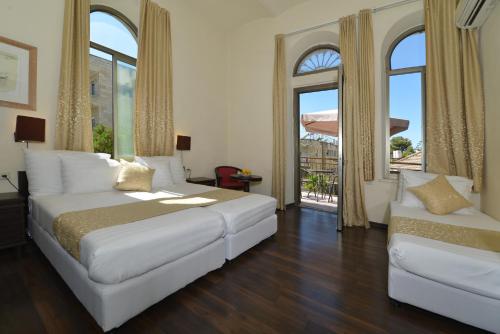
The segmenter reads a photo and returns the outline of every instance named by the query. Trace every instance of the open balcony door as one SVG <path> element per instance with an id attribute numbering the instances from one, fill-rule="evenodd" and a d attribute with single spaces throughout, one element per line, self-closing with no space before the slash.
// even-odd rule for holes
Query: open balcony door
<path id="1" fill-rule="evenodd" d="M 343 164 L 342 145 L 342 87 L 343 83 L 342 78 L 342 65 L 328 73 L 328 76 L 319 79 L 313 75 L 309 76 L 295 77 L 293 82 L 294 90 L 295 156 L 295 201 L 296 205 L 309 207 L 314 209 L 318 209 L 318 205 L 313 205 L 303 197 L 302 190 L 302 185 L 303 179 L 301 174 L 302 166 L 301 160 L 302 156 L 301 151 L 301 128 L 310 133 L 314 133 L 328 136 L 335 137 L 337 141 L 338 149 L 335 159 L 336 179 L 338 184 L 337 193 L 337 206 L 335 210 L 337 217 L 331 216 L 336 220 L 337 230 L 342 231 L 342 215 Z M 333 95 L 336 101 L 333 108 L 329 106 L 322 111 L 309 111 L 303 113 L 301 99 L 307 95 L 326 91 L 335 91 L 336 96 Z"/>

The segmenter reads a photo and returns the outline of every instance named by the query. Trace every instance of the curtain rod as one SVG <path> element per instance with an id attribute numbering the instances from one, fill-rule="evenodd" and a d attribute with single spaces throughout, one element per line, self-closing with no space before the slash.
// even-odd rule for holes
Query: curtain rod
<path id="1" fill-rule="evenodd" d="M 326 26 L 333 25 L 339 23 L 340 19 L 335 19 L 337 20 L 327 22 L 314 26 L 306 28 L 301 29 L 284 34 L 286 38 L 287 37 L 295 35 L 314 30 L 322 28 Z M 373 8 L 371 13 L 376 13 L 382 11 L 393 8 L 412 3 L 422 0 L 402 0 L 393 3 Z"/>

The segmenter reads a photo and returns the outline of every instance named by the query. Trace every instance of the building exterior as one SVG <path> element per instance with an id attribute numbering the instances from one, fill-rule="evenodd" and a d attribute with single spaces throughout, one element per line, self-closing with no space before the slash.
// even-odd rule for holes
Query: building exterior
<path id="1" fill-rule="evenodd" d="M 94 128 L 98 123 L 113 129 L 113 103 L 112 80 L 112 62 L 97 56 L 90 55 L 89 65 L 90 71 L 90 88 L 92 117 L 92 124 Z"/>

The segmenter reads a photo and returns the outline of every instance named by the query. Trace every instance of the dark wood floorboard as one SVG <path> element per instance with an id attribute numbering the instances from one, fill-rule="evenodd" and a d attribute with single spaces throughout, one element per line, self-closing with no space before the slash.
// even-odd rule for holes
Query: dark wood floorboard
<path id="1" fill-rule="evenodd" d="M 279 233 L 234 260 L 225 264 L 223 268 L 208 274 L 140 314 L 117 329 L 117 333 L 413 333 L 482 333 L 480 330 L 408 305 L 394 306 L 387 297 L 387 272 L 386 231 L 378 228 L 367 230 L 359 228 L 346 229 L 342 234 L 336 232 L 334 214 L 309 209 L 292 207 L 285 213 L 279 213 Z M 35 245 L 30 242 L 19 259 L 14 250 L 0 250 L 0 333 L 101 333 L 100 329 Z"/>

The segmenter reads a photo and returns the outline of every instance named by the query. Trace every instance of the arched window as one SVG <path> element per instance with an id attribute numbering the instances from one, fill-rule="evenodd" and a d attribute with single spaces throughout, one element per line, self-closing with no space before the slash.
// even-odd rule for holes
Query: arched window
<path id="1" fill-rule="evenodd" d="M 339 51 L 334 46 L 330 45 L 320 45 L 312 48 L 306 51 L 299 59 L 295 66 L 294 71 L 295 76 L 322 72 L 334 69 L 338 67 L 341 63 L 341 59 Z"/>
<path id="2" fill-rule="evenodd" d="M 138 45 L 136 39 L 136 27 L 125 16 L 114 9 L 102 6 L 92 6 L 90 17 L 90 57 L 89 61 L 90 73 L 90 91 L 92 107 L 92 121 L 94 140 L 94 151 L 99 152 L 104 152 L 112 154 L 116 157 L 130 156 L 134 154 L 133 145 L 133 120 L 135 97 L 136 63 Z"/>
<path id="3" fill-rule="evenodd" d="M 389 50 L 386 60 L 388 87 L 388 110 L 386 146 L 387 162 L 387 170 L 391 173 L 399 173 L 401 169 L 418 170 L 425 170 L 425 164 L 425 80 L 426 53 L 425 38 L 425 32 L 423 27 L 418 27 L 403 34 L 394 41 Z"/>

